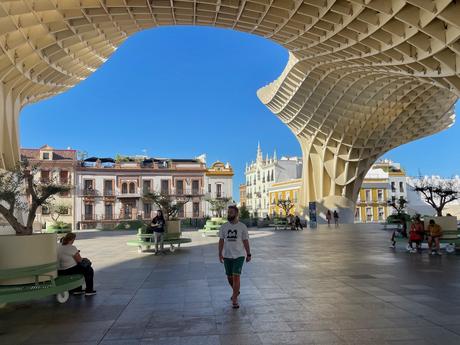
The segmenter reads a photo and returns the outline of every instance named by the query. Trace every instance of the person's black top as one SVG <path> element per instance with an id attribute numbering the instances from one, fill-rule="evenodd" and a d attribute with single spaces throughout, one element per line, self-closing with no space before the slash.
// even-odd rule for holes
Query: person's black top
<path id="1" fill-rule="evenodd" d="M 156 232 L 163 233 L 164 231 L 165 222 L 163 218 L 157 216 L 152 219 L 152 224 L 156 224 L 158 226 L 153 227 L 154 232 Z"/>

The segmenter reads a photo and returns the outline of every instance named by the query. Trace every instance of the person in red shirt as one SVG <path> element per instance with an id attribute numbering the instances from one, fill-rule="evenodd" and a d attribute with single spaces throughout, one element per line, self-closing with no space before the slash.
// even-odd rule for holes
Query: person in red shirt
<path id="1" fill-rule="evenodd" d="M 409 238 L 409 248 L 410 253 L 416 253 L 421 250 L 421 244 L 424 238 L 424 225 L 422 221 L 421 220 L 419 215 L 417 215 L 412 223 L 410 227 Z M 414 242 L 416 247 L 414 248 L 413 246 Z"/>

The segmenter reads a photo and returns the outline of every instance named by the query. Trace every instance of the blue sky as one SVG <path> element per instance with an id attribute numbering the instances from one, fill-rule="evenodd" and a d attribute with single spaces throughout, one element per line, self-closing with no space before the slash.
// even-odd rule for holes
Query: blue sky
<path id="1" fill-rule="evenodd" d="M 194 157 L 206 152 L 209 164 L 216 160 L 229 161 L 235 169 L 234 194 L 238 200 L 238 185 L 244 181 L 244 164 L 254 159 L 258 140 L 265 154 L 277 149 L 278 155 L 301 155 L 299 144 L 288 128 L 259 101 L 256 95 L 257 89 L 276 79 L 284 68 L 288 58 L 286 49 L 263 38 L 229 30 L 197 27 L 164 27 L 138 33 L 126 41 L 108 61 L 86 80 L 65 93 L 44 101 L 24 107 L 21 117 L 21 146 L 26 147 L 38 147 L 46 143 L 56 148 L 71 148 L 87 151 L 89 155 L 105 156 L 145 154 L 158 157 Z M 407 144 L 388 153 L 384 156 L 400 162 L 410 174 L 438 174 L 446 176 L 460 174 L 459 163 L 460 130 L 458 124 L 442 133 Z"/>

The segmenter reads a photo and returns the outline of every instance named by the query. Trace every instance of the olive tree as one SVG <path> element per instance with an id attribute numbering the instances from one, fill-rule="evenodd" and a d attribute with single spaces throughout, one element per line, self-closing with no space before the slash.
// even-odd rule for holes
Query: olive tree
<path id="1" fill-rule="evenodd" d="M 38 172 L 39 166 L 31 166 L 28 161 L 24 161 L 17 164 L 15 168 L 11 170 L 0 170 L 0 213 L 15 231 L 17 235 L 30 235 L 33 231 L 33 223 L 35 219 L 37 211 L 40 206 L 47 206 L 53 199 L 54 195 L 70 191 L 72 187 L 67 184 L 61 184 L 53 179 L 43 180 L 35 178 Z"/>
<path id="2" fill-rule="evenodd" d="M 454 201 L 460 198 L 459 190 L 453 179 L 434 180 L 434 181 L 425 177 L 417 180 L 413 189 L 421 195 L 426 202 L 436 210 L 438 216 L 442 216 L 444 207 L 449 203 Z"/>

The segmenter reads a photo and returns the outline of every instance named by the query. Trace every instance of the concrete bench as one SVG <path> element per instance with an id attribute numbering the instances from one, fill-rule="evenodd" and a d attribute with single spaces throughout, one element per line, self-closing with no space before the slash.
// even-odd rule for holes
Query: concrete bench
<path id="1" fill-rule="evenodd" d="M 69 297 L 69 291 L 83 285 L 84 281 L 83 275 L 76 274 L 54 277 L 48 273 L 57 269 L 57 262 L 48 264 L 21 268 L 4 269 L 0 270 L 0 280 L 7 280 L 28 277 L 34 277 L 35 283 L 30 284 L 8 285 L 0 285 L 0 305 L 13 302 L 38 299 L 53 295 L 56 295 L 56 300 L 60 303 L 65 303 Z M 39 282 L 39 277 L 49 277 L 49 281 Z"/>

